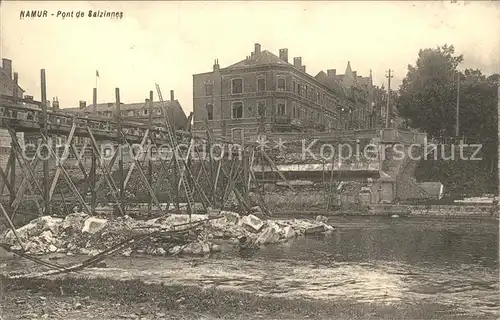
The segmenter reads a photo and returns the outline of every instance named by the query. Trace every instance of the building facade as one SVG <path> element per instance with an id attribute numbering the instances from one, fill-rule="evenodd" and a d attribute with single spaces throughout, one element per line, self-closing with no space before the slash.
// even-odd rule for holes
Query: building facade
<path id="1" fill-rule="evenodd" d="M 20 99 L 22 99 L 24 95 L 24 91 L 15 81 L 14 77 L 18 77 L 14 72 L 13 74 L 12 62 L 10 59 L 2 58 L 2 65 L 0 68 L 0 96 L 5 97 L 9 97 L 11 98 L 15 96 Z M 10 153 L 11 145 L 12 140 L 7 130 L 3 129 L 0 129 L 0 164 L 4 169 L 6 166 L 7 160 Z M 24 141 L 24 137 L 23 133 L 17 133 L 19 141 L 22 145 Z"/>
<path id="2" fill-rule="evenodd" d="M 177 130 L 185 130 L 188 126 L 188 118 L 178 100 L 175 99 L 173 90 L 170 91 L 170 100 L 162 102 L 154 100 L 151 109 L 151 117 L 152 123 L 160 126 L 164 126 L 164 117 L 161 109 L 165 106 L 167 115 L 170 122 L 171 126 Z M 87 106 L 86 101 L 80 101 L 79 107 L 61 109 L 66 112 L 76 113 L 81 116 L 86 116 L 90 117 L 94 114 L 100 118 L 116 119 L 116 102 L 104 103 L 98 103 L 95 107 L 91 104 Z M 121 116 L 124 121 L 130 121 L 140 123 L 147 123 L 150 119 L 150 107 L 147 98 L 145 102 L 135 103 L 121 103 L 120 108 Z M 89 138 L 81 137 L 75 137 L 76 144 L 80 144 L 90 143 Z M 56 137 L 59 143 L 64 141 L 65 137 Z"/>
<path id="3" fill-rule="evenodd" d="M 367 77 L 358 76 L 356 71 L 352 71 L 349 61 L 344 74 L 337 74 L 335 69 L 320 72 L 314 77 L 307 73 L 301 57 L 293 58 L 293 64 L 288 62 L 288 49 L 280 49 L 279 56 L 261 48 L 260 44 L 256 44 L 253 51 L 246 59 L 222 69 L 216 59 L 212 71 L 193 75 L 193 110 L 194 114 L 193 131 L 200 132 L 209 129 L 217 136 L 237 140 L 267 132 L 312 131 L 326 131 L 370 128 L 375 126 L 377 114 L 374 109 L 374 93 L 371 75 Z"/>

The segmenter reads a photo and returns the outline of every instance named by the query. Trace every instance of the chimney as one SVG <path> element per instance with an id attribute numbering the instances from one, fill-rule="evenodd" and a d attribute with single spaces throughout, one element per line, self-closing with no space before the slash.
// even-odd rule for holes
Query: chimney
<path id="1" fill-rule="evenodd" d="M 172 101 L 176 100 L 174 98 L 174 90 L 170 90 L 170 100 Z"/>
<path id="2" fill-rule="evenodd" d="M 300 68 L 302 72 L 306 73 L 306 66 L 301 66 L 301 68 Z"/>
<path id="3" fill-rule="evenodd" d="M 86 101 L 82 101 L 82 99 L 79 103 L 79 109 L 81 110 L 86 108 Z"/>
<path id="4" fill-rule="evenodd" d="M 219 66 L 218 59 L 216 59 L 214 60 L 213 71 L 215 71 L 219 70 L 220 67 Z"/>
<path id="5" fill-rule="evenodd" d="M 257 55 L 261 53 L 261 45 L 259 43 L 255 43 L 254 47 L 255 47 L 254 53 L 256 54 L 254 55 Z"/>
<path id="6" fill-rule="evenodd" d="M 13 81 L 14 81 L 13 88 L 13 95 L 16 99 L 19 98 L 19 93 L 18 77 L 18 73 L 16 72 L 14 72 L 14 76 Z M 22 95 L 21 93 L 21 97 L 22 99 Z"/>
<path id="7" fill-rule="evenodd" d="M 327 75 L 328 77 L 332 77 L 335 78 L 336 76 L 336 69 L 328 69 L 327 71 Z"/>
<path id="8" fill-rule="evenodd" d="M 301 69 L 299 68 L 302 66 L 302 62 L 301 57 L 294 57 L 294 67 Z"/>
<path id="9" fill-rule="evenodd" d="M 10 79 L 12 79 L 12 61 L 9 59 L 3 58 L 2 61 L 2 67 L 4 71 L 9 78 Z"/>
<path id="10" fill-rule="evenodd" d="M 279 52 L 279 58 L 284 61 L 287 62 L 288 62 L 288 49 L 286 48 L 282 49 L 280 49 Z"/>
<path id="11" fill-rule="evenodd" d="M 54 109 L 59 109 L 59 100 L 58 102 L 57 98 L 53 98 L 53 100 L 52 105 Z"/>
<path id="12" fill-rule="evenodd" d="M 353 71 L 353 75 L 355 79 L 357 76 L 357 71 Z"/>

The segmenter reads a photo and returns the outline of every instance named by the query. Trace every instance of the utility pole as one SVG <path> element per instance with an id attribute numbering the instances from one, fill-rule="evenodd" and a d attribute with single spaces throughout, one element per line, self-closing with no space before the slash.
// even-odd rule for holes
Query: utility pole
<path id="1" fill-rule="evenodd" d="M 388 86 L 387 103 L 386 112 L 385 127 L 388 128 L 389 126 L 389 120 L 390 102 L 390 97 L 391 89 L 390 87 L 391 83 L 391 79 L 393 76 L 393 70 L 389 69 L 386 78 L 388 78 Z"/>
<path id="2" fill-rule="evenodd" d="M 460 89 L 460 73 L 461 72 L 457 71 L 457 89 L 456 108 L 456 120 L 455 131 L 455 135 L 458 139 L 459 135 L 459 107 Z"/>

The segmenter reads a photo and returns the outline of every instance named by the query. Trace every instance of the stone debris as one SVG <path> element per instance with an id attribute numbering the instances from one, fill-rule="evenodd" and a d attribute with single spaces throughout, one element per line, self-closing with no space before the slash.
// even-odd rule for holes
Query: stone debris
<path id="1" fill-rule="evenodd" d="M 81 254 L 93 256 L 135 235 L 150 233 L 154 231 L 176 231 L 181 230 L 183 235 L 175 237 L 160 233 L 130 248 L 126 248 L 120 253 L 125 256 L 130 256 L 134 253 L 141 253 L 161 256 L 182 254 L 195 255 L 204 255 L 220 251 L 227 245 L 241 249 L 258 248 L 259 246 L 284 242 L 301 235 L 331 232 L 334 228 L 326 223 L 326 218 L 321 216 L 314 220 L 293 219 L 289 220 L 264 220 L 252 214 L 241 216 L 237 213 L 228 211 L 220 211 L 215 219 L 207 220 L 209 215 L 196 214 L 196 215 L 177 214 L 146 220 L 137 220 L 128 216 L 106 219 L 89 216 L 83 213 L 71 213 L 63 219 L 46 216 L 37 218 L 16 230 L 24 246 L 27 253 L 35 254 L 64 253 L 68 255 Z M 11 230 L 7 230 L 0 241 L 11 246 L 15 250 L 22 250 Z M 182 231 L 189 227 L 190 217 L 192 222 L 206 220 L 188 231 Z M 211 212 L 209 216 L 213 217 L 215 213 Z"/>
<path id="2" fill-rule="evenodd" d="M 88 233 L 93 234 L 101 230 L 106 226 L 107 221 L 106 219 L 102 219 L 91 217 L 90 217 L 84 221 L 84 225 L 82 231 Z"/>
<path id="3" fill-rule="evenodd" d="M 261 219 L 252 214 L 249 214 L 249 215 L 242 217 L 240 221 L 243 226 L 246 226 L 253 230 L 257 232 L 262 228 L 264 224 Z"/>

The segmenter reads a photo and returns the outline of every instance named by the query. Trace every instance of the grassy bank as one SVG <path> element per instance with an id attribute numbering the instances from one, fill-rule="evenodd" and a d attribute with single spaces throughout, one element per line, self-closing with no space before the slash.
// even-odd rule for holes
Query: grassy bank
<path id="1" fill-rule="evenodd" d="M 138 280 L 120 281 L 103 278 L 87 278 L 70 275 L 64 278 L 48 279 L 37 278 L 27 279 L 12 279 L 0 277 L 3 292 L 2 301 L 5 316 L 16 308 L 24 308 L 13 301 L 28 291 L 30 296 L 44 295 L 46 300 L 69 299 L 74 304 L 82 299 L 91 299 L 85 304 L 101 304 L 105 301 L 111 302 L 107 307 L 108 316 L 100 319 L 115 319 L 120 317 L 111 315 L 114 307 L 116 312 L 131 312 L 131 310 L 146 310 L 146 319 L 159 319 L 158 313 L 167 315 L 177 314 L 176 319 L 200 319 L 199 314 L 221 319 L 382 319 L 430 319 L 438 317 L 442 319 L 471 319 L 470 316 L 446 316 L 447 307 L 440 305 L 412 305 L 375 303 L 371 304 L 352 301 L 324 301 L 300 299 L 290 299 L 260 296 L 241 292 L 223 290 L 215 288 L 205 289 L 198 286 L 192 286 L 157 284 L 148 284 Z M 125 306 L 129 309 L 121 310 Z"/>

